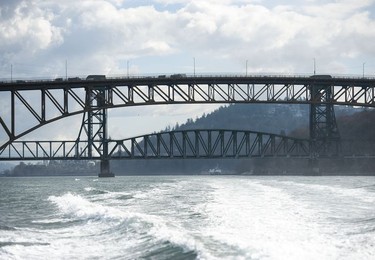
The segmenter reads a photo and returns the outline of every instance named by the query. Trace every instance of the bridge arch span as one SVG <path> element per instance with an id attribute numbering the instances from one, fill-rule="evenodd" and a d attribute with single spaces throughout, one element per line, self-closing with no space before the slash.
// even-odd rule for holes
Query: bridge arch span
<path id="1" fill-rule="evenodd" d="M 0 83 L 0 93 L 9 93 L 8 105 L 11 113 L 10 120 L 4 120 L 4 115 L 0 116 L 0 124 L 4 133 L 8 136 L 7 141 L 0 145 L 0 150 L 18 139 L 47 124 L 70 116 L 104 109 L 146 105 L 175 104 L 194 104 L 259 103 L 343 105 L 375 107 L 375 79 L 361 78 L 354 78 L 275 76 L 212 76 L 190 77 L 181 76 L 177 77 L 168 77 L 112 78 L 96 80 L 52 81 L 31 81 Z M 16 101 L 30 112 L 29 116 L 36 121 L 34 125 L 17 133 L 16 126 Z M 40 97 L 38 101 L 30 101 L 25 97 L 31 92 Z M 321 98 L 329 92 L 332 97 L 329 102 Z M 48 110 L 56 111 L 52 117 L 48 117 Z M 315 86 L 321 86 L 318 91 L 311 91 Z M 96 99 L 96 104 L 92 104 L 92 97 Z"/>
<path id="2" fill-rule="evenodd" d="M 309 140 L 289 137 L 275 134 L 245 130 L 217 129 L 195 129 L 191 130 L 183 130 L 149 134 L 118 140 L 107 140 L 108 154 L 105 155 L 107 160 L 126 159 L 175 159 L 222 158 L 243 158 L 266 157 L 297 157 L 308 158 L 310 154 L 310 150 Z M 67 140 L 56 140 L 52 141 L 15 141 L 4 149 L 0 151 L 0 159 L 17 160 L 99 160 L 104 156 L 103 149 L 95 149 L 94 153 L 88 154 L 89 142 L 85 140 L 65 141 Z"/>

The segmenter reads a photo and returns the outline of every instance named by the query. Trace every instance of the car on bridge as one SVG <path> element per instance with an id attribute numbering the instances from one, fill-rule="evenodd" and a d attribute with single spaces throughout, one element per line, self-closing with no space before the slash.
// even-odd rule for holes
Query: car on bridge
<path id="1" fill-rule="evenodd" d="M 67 81 L 79 81 L 82 79 L 78 77 L 72 77 L 67 79 L 69 80 Z"/>
<path id="2" fill-rule="evenodd" d="M 104 75 L 88 75 L 86 78 L 86 80 L 106 80 L 106 76 Z"/>
<path id="3" fill-rule="evenodd" d="M 185 78 L 188 76 L 185 74 L 173 74 L 169 77 L 172 78 Z"/>

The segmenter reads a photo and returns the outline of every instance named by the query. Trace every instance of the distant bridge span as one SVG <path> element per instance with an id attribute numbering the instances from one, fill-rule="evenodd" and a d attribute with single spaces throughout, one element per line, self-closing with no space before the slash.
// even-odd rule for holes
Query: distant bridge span
<path id="1" fill-rule="evenodd" d="M 271 157 L 296 157 L 307 158 L 310 156 L 309 145 L 309 140 L 295 138 L 274 134 L 243 130 L 234 130 L 222 129 L 218 130 L 204 129 L 192 130 L 174 131 L 145 135 L 119 140 L 108 140 L 108 159 L 186 159 L 209 158 L 236 158 Z M 17 160 L 80 160 L 84 159 L 95 160 L 99 160 L 104 156 L 102 146 L 94 146 L 94 153 L 89 157 L 89 146 L 87 140 L 65 141 L 53 140 L 55 141 L 15 141 L 0 152 L 0 159 Z"/>
<path id="2" fill-rule="evenodd" d="M 103 154 L 102 160 L 110 159 L 110 154 L 107 129 L 107 109 L 114 108 L 145 105 L 178 104 L 241 103 L 310 104 L 310 120 L 310 153 L 326 153 L 334 145 L 338 151 L 339 136 L 334 115 L 333 105 L 342 105 L 375 107 L 375 78 L 355 78 L 333 77 L 324 75 L 306 76 L 190 76 L 179 74 L 170 76 L 118 78 L 107 78 L 98 75 L 84 79 L 76 78 L 49 80 L 5 82 L 0 83 L 1 110 L 0 115 L 0 136 L 5 136 L 7 140 L 0 144 L 0 153 L 4 152 L 13 143 L 18 139 L 46 124 L 71 116 L 84 113 L 86 118 L 83 119 L 80 134 L 86 133 L 88 158 L 94 158 L 95 154 Z M 22 128 L 22 120 L 34 123 Z M 76 140 L 82 141 L 80 137 Z"/>

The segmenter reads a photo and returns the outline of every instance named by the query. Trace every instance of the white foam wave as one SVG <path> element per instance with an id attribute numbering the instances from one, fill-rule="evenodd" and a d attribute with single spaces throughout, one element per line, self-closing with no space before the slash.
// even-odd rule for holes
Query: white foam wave
<path id="1" fill-rule="evenodd" d="M 102 195 L 109 193 L 113 193 L 106 190 L 103 190 L 91 187 L 86 187 L 83 189 L 87 192 L 96 193 L 98 196 L 99 194 Z"/>
<path id="2" fill-rule="evenodd" d="M 79 195 L 77 195 L 70 193 L 60 196 L 51 196 L 47 199 L 56 205 L 62 214 L 72 217 L 82 219 L 92 219 L 96 220 L 105 219 L 122 219 L 124 214 L 124 213 L 119 210 L 115 208 L 104 206 L 97 203 L 93 203 Z"/>
<path id="3" fill-rule="evenodd" d="M 359 200 L 370 203 L 375 203 L 375 193 L 369 191 L 364 188 L 358 188 L 344 187 L 336 185 L 334 186 L 330 185 L 314 184 L 307 184 L 298 182 L 288 181 L 282 181 L 284 182 L 279 182 L 281 183 L 296 187 L 300 187 L 307 190 L 311 189 L 313 190 L 320 191 L 328 193 L 327 195 L 332 195 L 340 197 L 345 197 Z"/>
<path id="4" fill-rule="evenodd" d="M 325 226 L 316 221 L 316 212 L 290 195 L 286 190 L 269 186 L 261 183 L 253 181 L 241 184 L 235 182 L 232 187 L 227 183 L 216 186 L 215 198 L 216 202 L 211 204 L 208 211 L 211 220 L 204 233 L 223 244 L 225 248 L 234 248 L 237 253 L 242 252 L 243 259 L 317 259 L 328 258 L 336 253 L 335 244 L 326 244 L 330 242 L 336 243 Z"/>
<path id="5" fill-rule="evenodd" d="M 92 202 L 82 196 L 70 193 L 68 193 L 61 196 L 50 196 L 48 199 L 59 208 L 60 213 L 71 218 L 77 218 L 83 220 L 93 220 L 104 221 L 108 224 L 112 224 L 108 221 L 114 221 L 111 226 L 117 230 L 128 230 L 129 227 L 140 233 L 146 232 L 149 235 L 160 241 L 167 241 L 182 248 L 186 251 L 203 252 L 203 246 L 197 243 L 196 239 L 181 228 L 173 226 L 162 217 L 135 212 L 130 213 L 110 206 L 101 205 L 96 202 Z"/>
<path id="6" fill-rule="evenodd" d="M 12 230 L 0 232 L 0 241 L 21 242 L 0 248 L 0 259 L 42 259 L 47 256 L 52 259 L 140 259 L 144 256 L 161 257 L 164 252 L 181 252 L 194 252 L 200 259 L 374 259 L 374 232 L 353 232 L 349 235 L 346 231 L 360 224 L 370 226 L 368 222 L 358 224 L 346 223 L 328 219 L 333 214 L 323 212 L 329 208 L 337 209 L 331 205 L 331 198 L 327 206 L 325 196 L 330 195 L 336 199 L 341 197 L 338 193 L 300 186 L 267 179 L 233 178 L 212 178 L 205 181 L 205 186 L 200 187 L 195 183 L 202 183 L 201 179 L 194 183 L 143 186 L 132 189 L 127 187 L 119 191 L 108 191 L 104 194 L 97 194 L 95 184 L 83 186 L 80 194 L 69 193 L 59 196 L 52 196 L 47 199 L 55 206 L 57 214 L 46 213 L 47 220 L 39 220 L 39 223 L 54 223 L 39 230 L 39 225 L 34 225 L 32 230 Z M 39 242 L 25 248 L 25 242 L 35 242 Z M 60 226 L 53 222 L 69 222 Z M 343 216 L 350 214 L 345 208 Z M 132 198 L 125 201 L 122 196 Z M 373 213 L 368 216 L 371 222 Z M 363 212 L 370 212 L 369 207 Z M 355 199 L 350 202 L 360 202 Z"/>
<path id="7" fill-rule="evenodd" d="M 109 206 L 102 205 L 97 202 L 92 202 L 82 196 L 70 193 L 67 193 L 61 196 L 51 196 L 47 199 L 57 206 L 61 214 L 71 218 L 82 220 L 99 220 L 110 221 L 125 222 L 132 223 L 136 225 L 140 223 L 146 223 L 154 225 L 162 221 L 156 216 L 135 212 L 129 212 L 120 208 Z"/>
<path id="8" fill-rule="evenodd" d="M 62 218 L 52 218 L 50 219 L 34 220 L 33 219 L 32 223 L 41 224 L 53 224 L 62 223 L 66 223 L 70 222 L 70 220 Z"/>
<path id="9" fill-rule="evenodd" d="M 150 231 L 150 235 L 151 235 L 159 240 L 163 241 L 168 242 L 183 249 L 186 252 L 192 251 L 198 254 L 198 259 L 213 259 L 213 257 L 205 247 L 205 245 L 200 241 L 200 235 L 198 238 L 193 235 L 195 234 L 181 226 L 175 226 L 170 223 L 168 223 L 164 220 L 158 219 L 158 222 L 154 222 L 154 224 Z"/>

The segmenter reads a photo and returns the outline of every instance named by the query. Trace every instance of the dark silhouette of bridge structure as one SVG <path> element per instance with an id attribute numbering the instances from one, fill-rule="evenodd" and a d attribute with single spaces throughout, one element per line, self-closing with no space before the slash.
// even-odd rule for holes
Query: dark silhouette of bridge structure
<path id="1" fill-rule="evenodd" d="M 128 77 L 110 78 L 100 75 L 91 75 L 84 79 L 78 78 L 47 80 L 22 80 L 0 83 L 0 96 L 3 100 L 0 122 L 0 133 L 7 138 L 0 146 L 0 160 L 101 160 L 101 171 L 99 176 L 106 177 L 113 176 L 110 170 L 109 161 L 116 159 L 199 158 L 240 158 L 263 157 L 293 157 L 308 158 L 313 162 L 319 157 L 332 157 L 343 156 L 340 152 L 340 136 L 335 117 L 334 105 L 375 107 L 375 78 L 334 77 L 327 75 L 301 76 L 269 76 L 265 75 L 243 76 L 210 75 L 206 76 L 187 76 L 182 73 L 168 76 L 164 75 L 153 77 Z M 140 136 L 122 140 L 108 139 L 107 110 L 114 108 L 149 105 L 172 104 L 207 104 L 209 103 L 254 103 L 307 104 L 311 107 L 309 120 L 310 134 L 309 139 L 305 140 L 280 135 L 236 129 L 207 129 L 166 132 Z M 80 114 L 84 115 L 77 140 L 39 140 L 29 141 L 21 140 L 24 136 L 45 125 L 64 118 Z M 18 127 L 19 120 L 28 120 L 33 124 L 25 129 Z"/>

